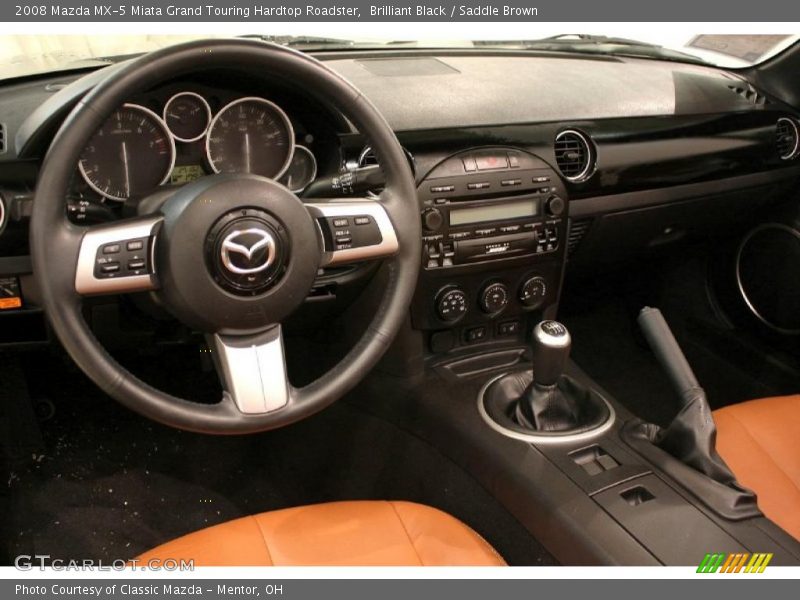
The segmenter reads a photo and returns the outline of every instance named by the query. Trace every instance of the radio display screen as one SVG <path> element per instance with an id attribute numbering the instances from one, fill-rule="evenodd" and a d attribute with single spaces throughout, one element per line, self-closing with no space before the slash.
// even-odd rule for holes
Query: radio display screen
<path id="1" fill-rule="evenodd" d="M 539 199 L 518 201 L 494 204 L 471 208 L 462 208 L 449 211 L 450 226 L 462 225 L 529 217 L 536 217 L 539 213 Z"/>

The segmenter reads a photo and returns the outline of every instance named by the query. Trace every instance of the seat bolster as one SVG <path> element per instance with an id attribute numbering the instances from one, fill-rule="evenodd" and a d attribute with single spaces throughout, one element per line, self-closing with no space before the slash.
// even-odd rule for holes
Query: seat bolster
<path id="1" fill-rule="evenodd" d="M 255 565 L 306 566 L 334 565 L 349 566 L 500 566 L 506 564 L 489 544 L 471 529 L 453 517 L 433 508 L 409 502 L 353 501 L 330 503 L 273 511 L 239 519 L 190 534 L 161 546 L 140 556 L 140 560 L 171 558 L 193 560 L 196 566 L 251 566 Z"/>
<path id="2" fill-rule="evenodd" d="M 800 540 L 800 395 L 755 400 L 722 408 L 714 412 L 714 418 L 717 428 L 717 450 L 731 468 L 740 483 L 756 492 L 762 512 L 794 537 Z"/>

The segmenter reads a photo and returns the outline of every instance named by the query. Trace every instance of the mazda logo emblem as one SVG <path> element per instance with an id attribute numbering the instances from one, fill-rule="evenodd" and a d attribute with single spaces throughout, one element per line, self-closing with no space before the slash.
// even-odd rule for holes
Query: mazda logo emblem
<path id="1" fill-rule="evenodd" d="M 275 239 L 269 232 L 259 228 L 250 228 L 241 230 L 234 230 L 225 237 L 221 245 L 220 253 L 222 262 L 226 269 L 235 274 L 246 275 L 258 273 L 267 269 L 275 261 L 276 249 Z"/>

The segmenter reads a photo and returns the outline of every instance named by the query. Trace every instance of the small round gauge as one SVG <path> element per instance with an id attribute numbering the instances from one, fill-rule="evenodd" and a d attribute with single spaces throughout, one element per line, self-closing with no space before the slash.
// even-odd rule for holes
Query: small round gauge
<path id="1" fill-rule="evenodd" d="M 317 165 L 316 160 L 312 152 L 304 146 L 296 144 L 293 156 L 288 168 L 280 179 L 280 182 L 292 191 L 296 193 L 301 192 L 316 178 L 317 170 Z"/>
<path id="2" fill-rule="evenodd" d="M 78 166 L 81 174 L 89 186 L 104 197 L 120 201 L 149 192 L 167 181 L 175 163 L 175 148 L 174 141 L 162 119 L 147 108 L 133 104 L 125 104 L 114 112 L 89 140 L 80 157 Z"/>
<path id="3" fill-rule="evenodd" d="M 254 97 L 246 97 L 232 102 L 221 109 L 211 122 L 206 140 L 207 158 L 212 169 L 216 172 L 251 173 L 275 179 L 280 178 L 289 166 L 294 152 L 294 132 L 290 121 L 286 114 L 275 104 L 262 98 Z"/>
<path id="4" fill-rule="evenodd" d="M 182 142 L 193 142 L 203 137 L 207 130 L 211 119 L 211 110 L 206 100 L 201 96 L 193 92 L 180 92 L 171 97 L 165 105 L 163 116 L 164 121 L 175 139 Z"/>

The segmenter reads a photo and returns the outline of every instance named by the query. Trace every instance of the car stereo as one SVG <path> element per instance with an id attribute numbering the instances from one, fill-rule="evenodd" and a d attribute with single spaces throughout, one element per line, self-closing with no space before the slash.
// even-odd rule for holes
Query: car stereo
<path id="1" fill-rule="evenodd" d="M 563 180 L 544 160 L 521 149 L 492 147 L 464 151 L 443 160 L 422 180 L 417 189 L 421 214 L 422 236 L 421 275 L 412 306 L 412 323 L 415 328 L 428 331 L 429 346 L 434 353 L 445 352 L 457 347 L 524 336 L 530 323 L 554 311 L 557 304 L 566 254 L 568 202 Z"/>

